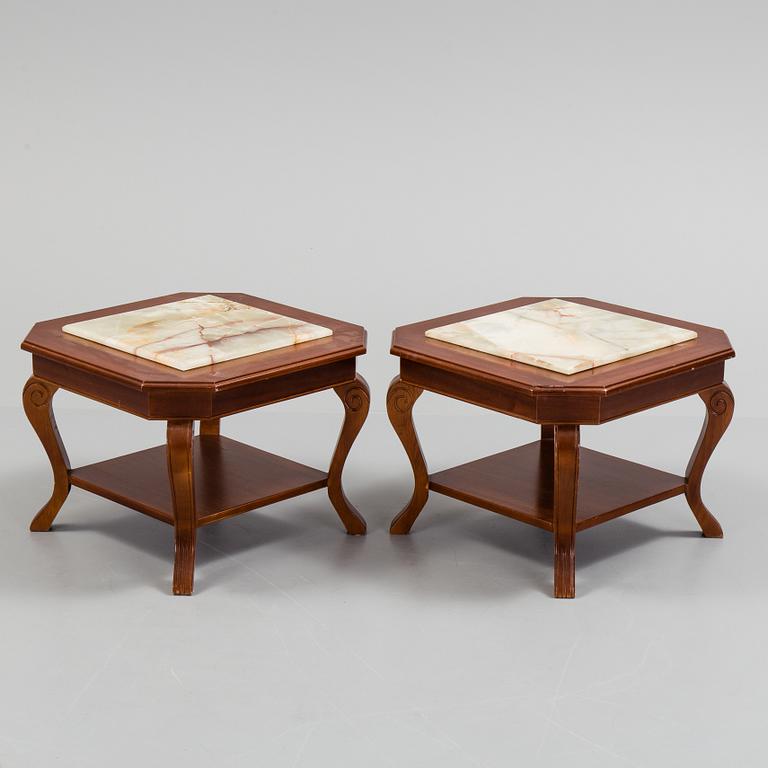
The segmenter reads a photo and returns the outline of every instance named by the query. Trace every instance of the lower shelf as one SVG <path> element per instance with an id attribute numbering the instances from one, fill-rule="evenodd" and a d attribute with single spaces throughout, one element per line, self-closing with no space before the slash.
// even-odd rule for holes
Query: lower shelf
<path id="1" fill-rule="evenodd" d="M 203 525 L 327 486 L 326 473 L 225 437 L 205 436 L 193 439 L 193 467 L 198 525 Z M 153 448 L 71 470 L 71 484 L 172 524 L 174 520 L 165 444 Z"/>
<path id="2" fill-rule="evenodd" d="M 430 475 L 428 487 L 432 490 L 548 530 L 553 530 L 553 457 L 551 443 L 536 442 Z M 682 477 L 581 447 L 579 455 L 579 469 L 576 520 L 578 531 L 685 492 L 685 481 Z"/>

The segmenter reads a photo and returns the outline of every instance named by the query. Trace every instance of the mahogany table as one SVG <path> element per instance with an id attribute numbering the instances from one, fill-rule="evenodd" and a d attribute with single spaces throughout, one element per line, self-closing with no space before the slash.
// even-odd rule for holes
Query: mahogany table
<path id="1" fill-rule="evenodd" d="M 430 489 L 552 532 L 554 541 L 554 597 L 575 597 L 575 537 L 578 532 L 679 494 L 684 494 L 705 537 L 722 537 L 722 528 L 700 498 L 702 475 L 713 450 L 731 421 L 735 399 L 724 381 L 724 361 L 735 354 L 724 331 L 584 298 L 568 300 L 696 331 L 696 339 L 570 375 L 503 358 L 424 336 L 427 330 L 538 302 L 543 298 L 525 297 L 396 328 L 390 352 L 400 358 L 400 374 L 390 384 L 387 399 L 388 416 L 408 455 L 416 484 L 410 501 L 391 523 L 390 533 L 407 535 L 426 502 Z M 412 419 L 412 408 L 424 389 L 542 425 L 540 441 L 429 475 Z M 678 476 L 579 446 L 579 426 L 600 424 L 696 393 L 707 408 L 703 428 L 684 475 Z"/>
<path id="2" fill-rule="evenodd" d="M 341 479 L 345 459 L 368 414 L 370 393 L 365 381 L 356 371 L 356 357 L 366 352 L 366 332 L 362 327 L 244 294 L 217 294 L 224 298 L 332 329 L 332 336 L 189 370 L 179 370 L 64 333 L 62 325 L 202 295 L 193 293 L 181 293 L 37 323 L 23 341 L 21 348 L 32 353 L 33 374 L 24 388 L 23 407 L 50 460 L 54 481 L 53 495 L 32 520 L 31 531 L 48 531 L 73 485 L 112 500 L 174 526 L 175 536 L 174 595 L 192 594 L 197 528 L 272 503 L 325 487 L 331 502 L 349 534 L 365 534 L 366 522 L 344 495 Z M 333 387 L 345 408 L 345 420 L 327 473 L 219 435 L 221 417 Z M 78 468 L 71 468 L 52 410 L 52 398 L 59 387 L 150 420 L 167 420 L 167 444 Z M 200 434 L 194 435 L 195 421 L 200 421 Z"/>

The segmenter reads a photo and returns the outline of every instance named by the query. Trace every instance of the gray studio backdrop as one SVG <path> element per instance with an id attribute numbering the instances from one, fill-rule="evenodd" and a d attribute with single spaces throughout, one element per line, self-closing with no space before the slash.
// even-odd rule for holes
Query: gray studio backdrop
<path id="1" fill-rule="evenodd" d="M 660 1 L 400 2 L 0 0 L 0 256 L 2 267 L 0 414 L 0 763 L 3 768 L 132 768 L 140 766 L 311 768 L 507 768 L 511 765 L 582 768 L 764 768 L 768 703 L 765 475 L 766 359 L 762 310 L 768 247 L 768 3 Z M 548 533 L 435 494 L 409 537 L 388 537 L 388 524 L 413 487 L 408 462 L 384 414 L 385 387 L 398 368 L 387 352 L 393 326 L 520 295 L 585 295 L 726 328 L 738 354 L 726 374 L 736 396 L 736 417 L 706 471 L 703 495 L 727 532 L 724 541 L 702 539 L 684 498 L 672 499 L 579 535 L 576 601 L 552 600 L 552 542 Z M 27 525 L 51 488 L 48 461 L 19 404 L 31 362 L 17 346 L 34 321 L 182 290 L 247 292 L 363 324 L 369 329 L 369 353 L 359 364 L 372 386 L 373 410 L 346 463 L 345 489 L 368 521 L 370 536 L 345 537 L 324 493 L 317 492 L 199 531 L 195 597 L 171 598 L 172 534 L 158 522 L 76 488 L 49 534 L 29 534 Z M 535 436 L 533 425 L 425 393 L 415 417 L 433 471 L 511 447 Z M 341 419 L 341 404 L 328 392 L 227 419 L 225 434 L 319 467 L 326 466 Z M 681 473 L 705 412 L 696 397 L 583 431 L 584 445 Z M 74 465 L 162 443 L 165 427 L 60 392 L 56 415 Z"/>
<path id="2" fill-rule="evenodd" d="M 378 410 L 396 365 L 388 355 L 389 332 L 396 325 L 518 295 L 586 295 L 726 328 L 740 357 L 729 373 L 739 416 L 766 416 L 760 373 L 766 373 L 757 308 L 764 289 L 768 160 L 766 5 L 760 2 L 528 3 L 299 2 L 185 3 L 30 3 L 1 1 L 0 6 L 0 251 L 4 265 L 4 375 L 0 380 L 0 403 L 16 407 L 30 362 L 15 347 L 35 320 L 181 290 L 245 291 L 364 324 L 369 330 L 369 354 L 363 363 Z M 290 407 L 332 407 L 322 398 Z M 433 398 L 422 407 L 438 410 L 451 407 Z"/>

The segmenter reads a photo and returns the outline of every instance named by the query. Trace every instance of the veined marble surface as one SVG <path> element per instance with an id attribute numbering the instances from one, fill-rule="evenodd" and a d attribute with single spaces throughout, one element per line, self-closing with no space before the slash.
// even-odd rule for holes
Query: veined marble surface
<path id="1" fill-rule="evenodd" d="M 332 335 L 333 330 L 212 295 L 203 295 L 196 297 L 70 324 L 63 327 L 64 332 L 181 370 L 187 370 L 321 338 Z"/>
<path id="2" fill-rule="evenodd" d="M 698 335 L 694 331 L 555 298 L 425 331 L 428 337 L 520 362 L 569 375 L 693 339 Z"/>

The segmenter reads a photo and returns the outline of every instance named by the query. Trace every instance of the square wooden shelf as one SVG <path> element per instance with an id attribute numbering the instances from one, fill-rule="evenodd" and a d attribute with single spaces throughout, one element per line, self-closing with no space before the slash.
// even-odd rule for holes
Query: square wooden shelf
<path id="1" fill-rule="evenodd" d="M 553 531 L 553 441 L 537 441 L 529 444 L 429 475 L 429 489 L 548 530 Z M 582 447 L 579 452 L 579 482 L 576 506 L 576 531 L 582 530 L 638 509 L 685 492 L 686 480 L 682 477 Z"/>
<path id="2" fill-rule="evenodd" d="M 194 483 L 198 527 L 279 501 L 325 487 L 327 483 L 327 473 L 222 436 L 197 436 L 193 440 Z M 167 466 L 167 450 L 165 444 L 156 447 L 70 470 L 70 482 L 74 485 L 170 524 L 174 523 L 173 506 Z"/>

